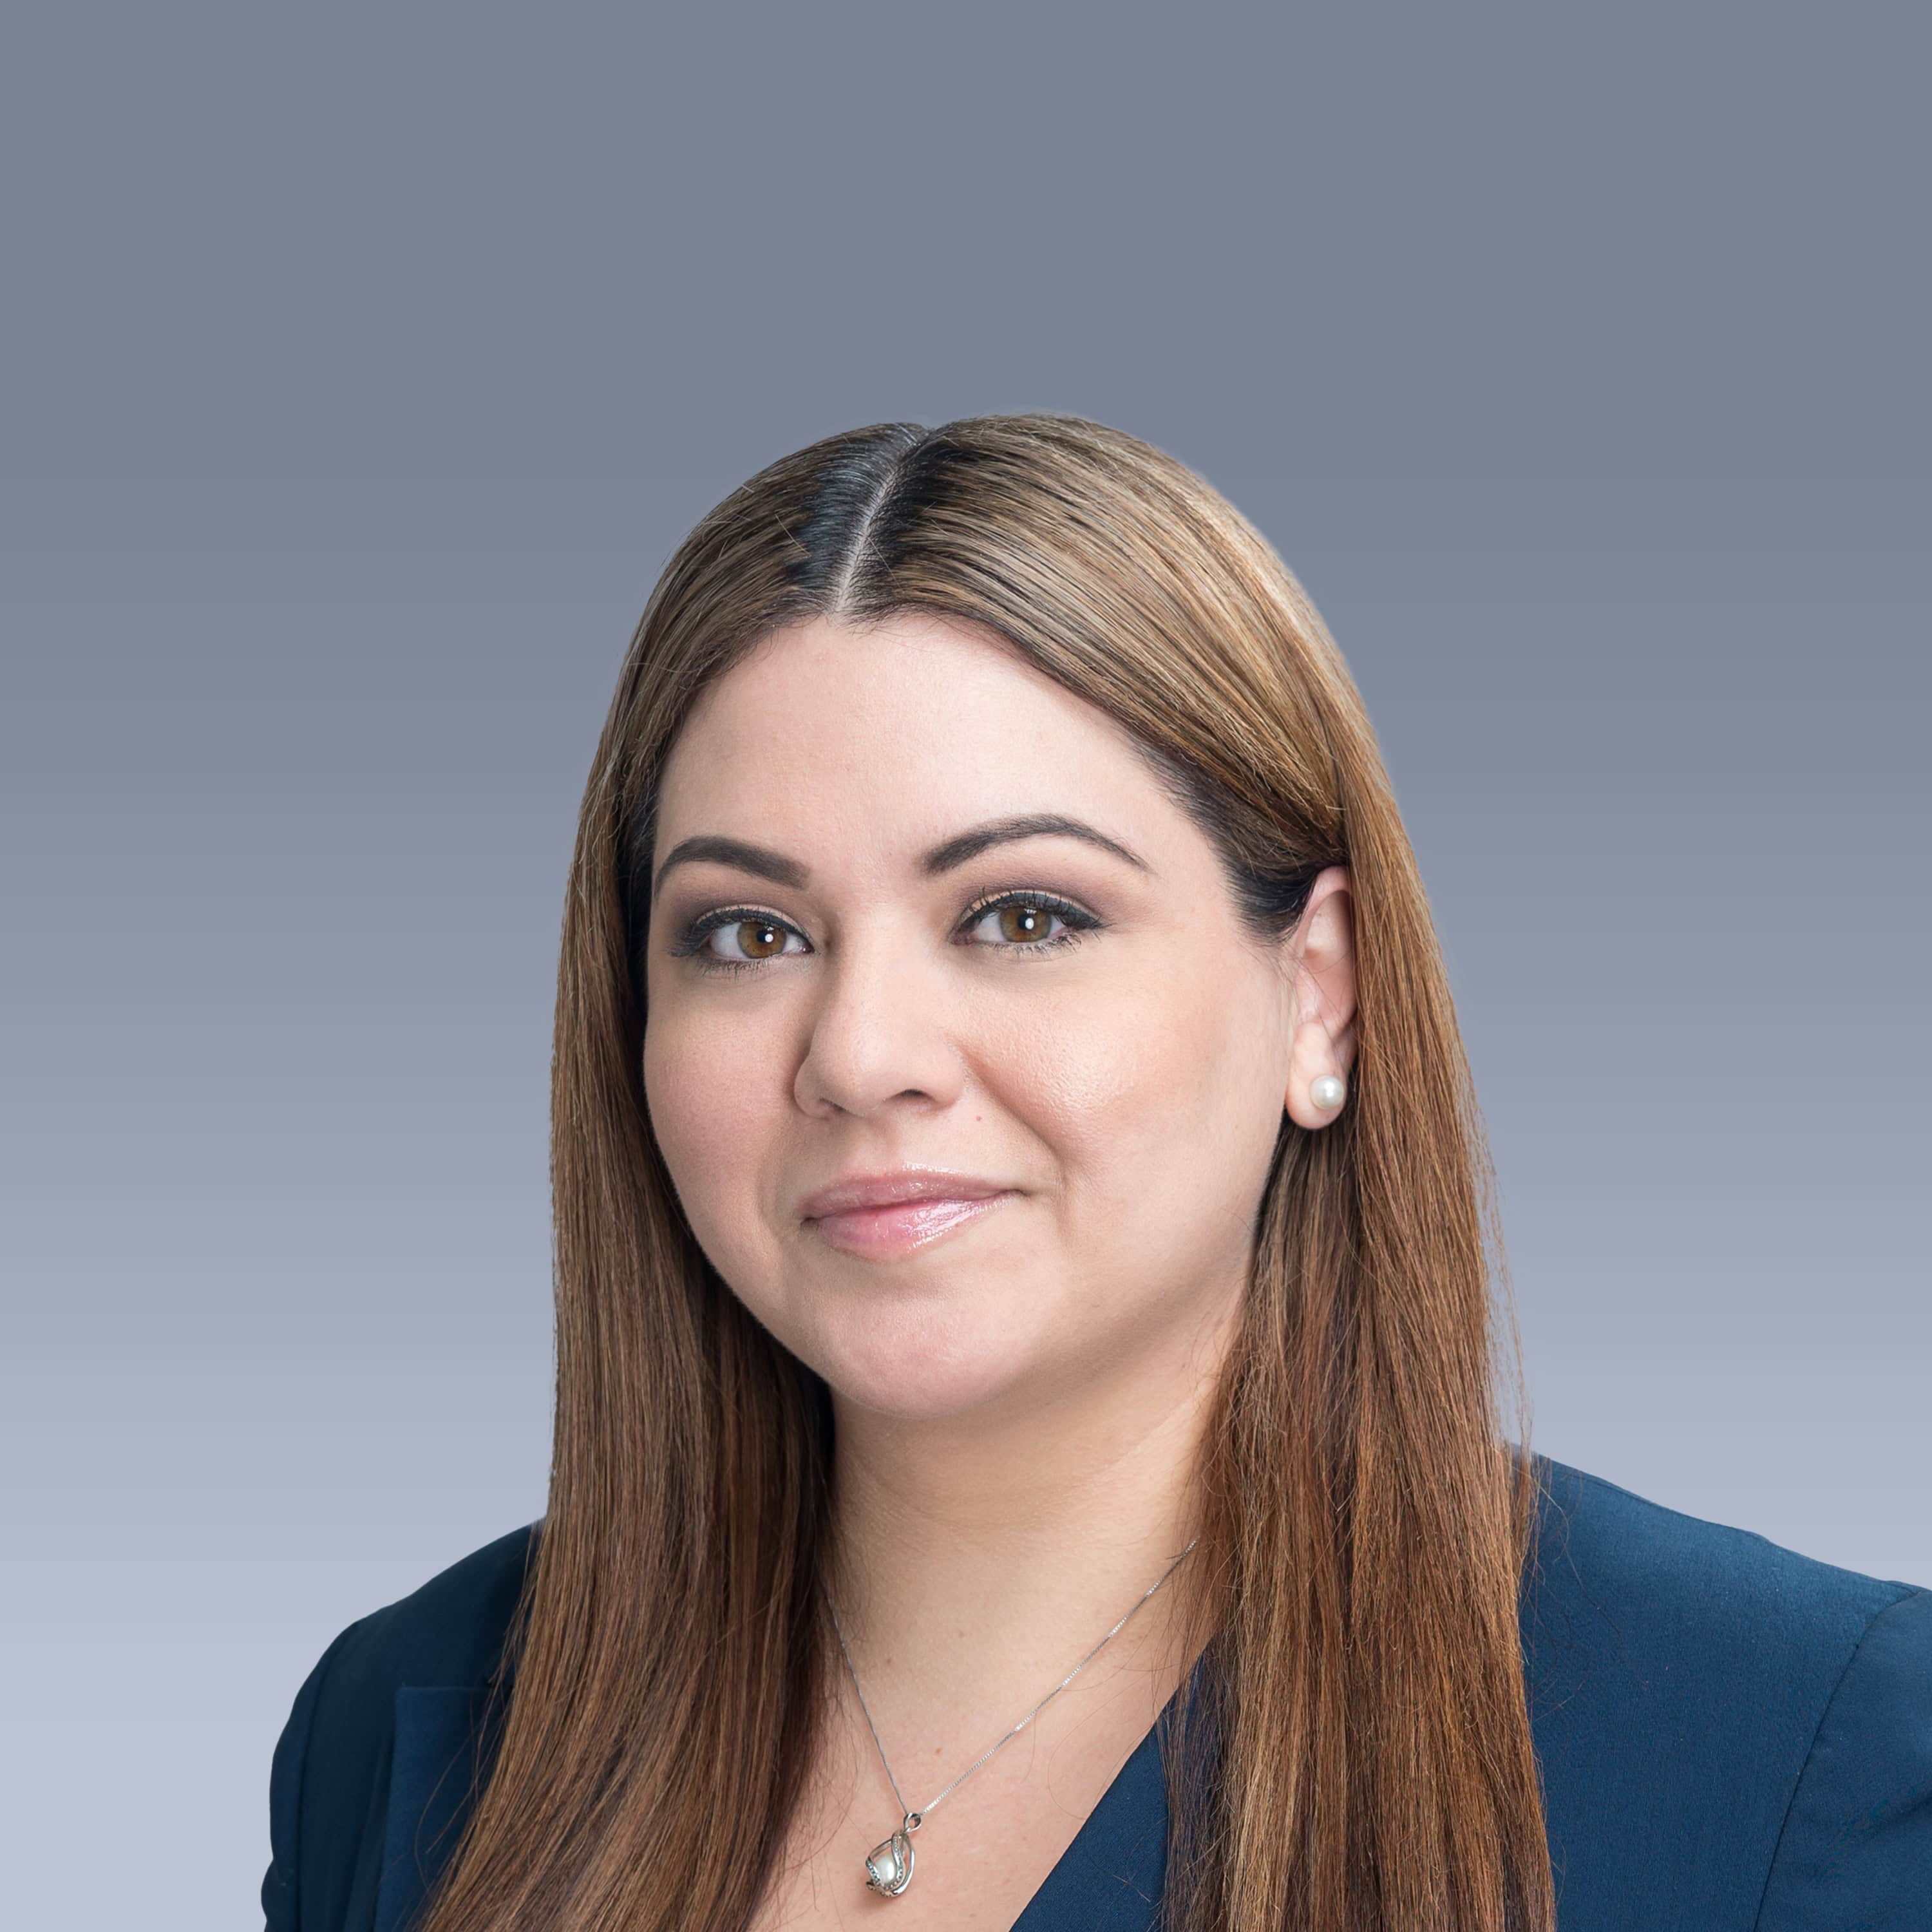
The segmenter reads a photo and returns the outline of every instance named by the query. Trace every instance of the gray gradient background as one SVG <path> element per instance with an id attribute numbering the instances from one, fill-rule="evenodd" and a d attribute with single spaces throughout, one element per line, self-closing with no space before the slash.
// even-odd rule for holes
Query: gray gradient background
<path id="1" fill-rule="evenodd" d="M 1902 8 L 1690 6 L 1257 18 L 1222 10 L 748 11 L 652 22 L 576 10 L 16 9 L 0 49 L 0 193 L 6 198 L 0 432 L 0 848 L 4 868 L 0 1197 L 7 1466 L 0 1915 L 14 1924 L 203 1928 L 258 1923 L 269 1754 L 300 1678 L 340 1628 L 543 1508 L 550 1388 L 544 1088 L 556 934 L 577 800 L 623 646 L 670 548 L 719 494 L 782 451 L 859 422 L 1032 407 L 1078 410 L 1148 437 L 1197 466 L 1262 525 L 1324 610 L 1366 696 L 1437 911 L 1496 1155 L 1540 1447 L 1666 1503 L 1878 1574 L 1931 1582 L 1932 1331 L 1925 1257 L 1928 733 L 1924 31 Z"/>

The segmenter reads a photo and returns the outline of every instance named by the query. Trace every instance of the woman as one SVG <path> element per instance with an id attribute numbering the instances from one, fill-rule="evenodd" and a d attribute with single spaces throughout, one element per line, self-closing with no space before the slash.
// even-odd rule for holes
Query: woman
<path id="1" fill-rule="evenodd" d="M 739 1932 L 893 1922 L 940 1929 L 1522 1932 L 1932 1927 L 1932 1592 L 1827 1567 L 1537 1458 L 1503 1432 L 1490 1298 L 1494 1217 L 1478 1118 L 1424 892 L 1361 702 L 1316 611 L 1261 536 L 1202 481 L 1155 448 L 1079 418 L 1033 415 L 866 428 L 788 456 L 730 495 L 683 542 L 651 596 L 623 670 L 585 797 L 566 910 L 554 1072 L 558 1405 L 547 1514 L 344 1630 L 302 1687 L 274 1759 L 266 1910 L 273 1932 Z"/>

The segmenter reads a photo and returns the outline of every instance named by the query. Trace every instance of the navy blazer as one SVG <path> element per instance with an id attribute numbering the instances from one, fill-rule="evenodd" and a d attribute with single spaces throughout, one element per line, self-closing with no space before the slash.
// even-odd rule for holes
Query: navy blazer
<path id="1" fill-rule="evenodd" d="M 1541 1550 L 1520 1598 L 1528 1699 L 1544 1791 L 1561 1932 L 1932 1932 L 1932 1591 L 1821 1564 L 1754 1535 L 1678 1513 L 1546 1458 Z M 340 1633 L 302 1683 L 274 1754 L 270 1785 L 271 1861 L 261 1888 L 268 1932 L 401 1932 L 442 1868 L 464 1820 L 476 1735 L 536 1525 L 496 1540 Z M 1153 1932 L 1164 1870 L 1166 1807 L 1158 1726 L 1148 1732 L 1017 1922 L 1017 1932 Z"/>

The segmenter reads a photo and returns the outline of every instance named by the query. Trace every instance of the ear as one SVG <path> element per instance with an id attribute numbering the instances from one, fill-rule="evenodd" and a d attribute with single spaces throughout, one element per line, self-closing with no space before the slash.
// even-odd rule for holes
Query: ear
<path id="1" fill-rule="evenodd" d="M 1301 916 L 1286 939 L 1290 953 L 1292 1017 L 1289 1076 L 1283 1102 L 1295 1124 L 1311 1130 L 1328 1126 L 1339 1118 L 1346 1104 L 1321 1106 L 1312 1094 L 1315 1082 L 1330 1076 L 1348 1082 L 1356 1054 L 1356 1011 L 1353 904 L 1349 870 L 1340 866 L 1326 868 L 1317 876 Z"/>

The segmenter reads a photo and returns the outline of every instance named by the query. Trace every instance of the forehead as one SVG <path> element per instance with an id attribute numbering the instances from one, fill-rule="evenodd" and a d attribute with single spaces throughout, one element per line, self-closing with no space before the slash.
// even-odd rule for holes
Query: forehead
<path id="1" fill-rule="evenodd" d="M 969 820 L 1018 811 L 1078 811 L 1084 816 L 1111 814 L 1129 838 L 1155 838 L 1156 814 L 1173 812 L 1129 734 L 1109 716 L 1027 664 L 997 636 L 953 621 L 917 614 L 862 631 L 818 620 L 775 633 L 707 688 L 676 737 L 665 764 L 659 802 L 658 850 L 693 832 L 718 832 L 787 844 L 857 842 L 882 852 L 928 844 Z"/>

